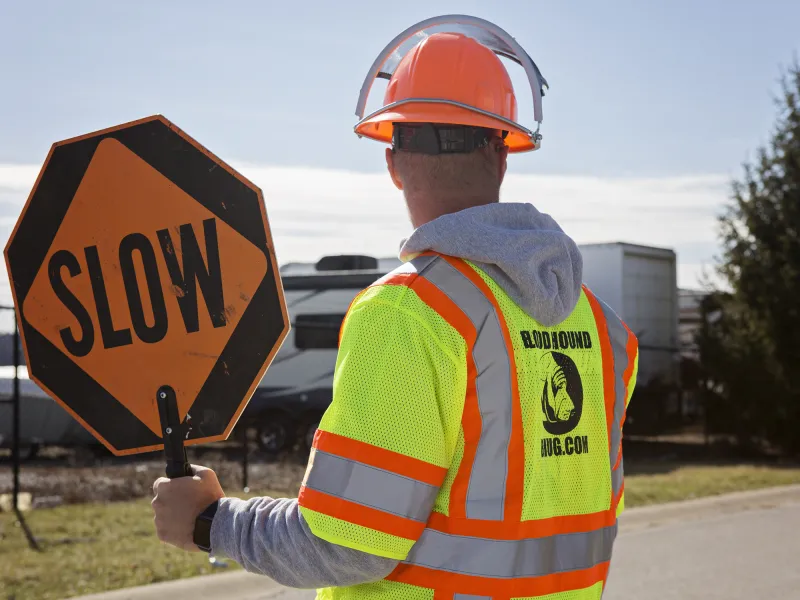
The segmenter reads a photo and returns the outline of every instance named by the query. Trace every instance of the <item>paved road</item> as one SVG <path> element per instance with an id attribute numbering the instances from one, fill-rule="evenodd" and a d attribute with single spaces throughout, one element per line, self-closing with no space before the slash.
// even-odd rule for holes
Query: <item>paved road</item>
<path id="1" fill-rule="evenodd" d="M 623 516 L 604 600 L 759 600 L 763 599 L 800 600 L 800 485 L 780 489 L 729 495 L 723 497 L 629 510 Z M 313 592 L 287 590 L 266 579 L 237 572 L 114 592 L 87 597 L 83 600 L 208 600 L 309 600 L 315 596 Z"/>
<path id="2" fill-rule="evenodd" d="M 765 599 L 800 600 L 800 502 L 775 507 L 759 508 L 684 522 L 673 522 L 648 528 L 634 528 L 622 532 L 617 542 L 604 600 L 700 600 L 756 600 Z"/>

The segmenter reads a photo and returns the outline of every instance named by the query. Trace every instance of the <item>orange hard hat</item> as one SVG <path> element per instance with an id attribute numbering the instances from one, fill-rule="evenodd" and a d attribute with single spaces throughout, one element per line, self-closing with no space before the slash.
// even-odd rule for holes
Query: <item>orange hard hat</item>
<path id="1" fill-rule="evenodd" d="M 532 60 L 507 33 L 487 21 L 462 15 L 452 15 L 426 20 L 406 30 L 392 41 L 376 60 L 363 86 L 356 113 L 360 120 L 354 129 L 358 135 L 385 142 L 392 142 L 394 123 L 427 123 L 471 126 L 507 132 L 505 140 L 510 152 L 522 152 L 537 149 L 541 138 L 538 128 L 535 132 L 517 123 L 517 102 L 510 77 L 498 55 L 510 58 L 525 68 L 532 86 L 535 118 L 541 123 L 541 99 L 545 82 Z M 382 108 L 362 119 L 367 97 L 375 78 L 389 78 Z M 455 25 L 447 31 L 439 31 L 446 25 Z"/>

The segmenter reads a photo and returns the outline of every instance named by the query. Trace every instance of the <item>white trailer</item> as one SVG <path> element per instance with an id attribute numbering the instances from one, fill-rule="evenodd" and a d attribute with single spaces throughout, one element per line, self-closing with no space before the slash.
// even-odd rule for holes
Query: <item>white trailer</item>
<path id="1" fill-rule="evenodd" d="M 29 376 L 26 366 L 20 366 L 18 370 L 20 401 L 20 438 L 24 455 L 35 454 L 37 447 L 45 445 L 83 445 L 93 442 L 94 438 L 74 419 L 42 390 Z M 1 366 L 0 371 L 0 447 L 11 447 L 13 433 L 13 409 L 12 400 L 13 396 L 14 366 Z"/>
<path id="2" fill-rule="evenodd" d="M 583 257 L 583 277 L 586 284 L 596 295 L 604 300 L 628 325 L 638 338 L 640 351 L 637 387 L 656 381 L 668 387 L 679 386 L 680 358 L 678 331 L 679 309 L 677 282 L 677 264 L 675 251 L 668 249 L 622 243 L 581 245 L 580 249 Z"/>

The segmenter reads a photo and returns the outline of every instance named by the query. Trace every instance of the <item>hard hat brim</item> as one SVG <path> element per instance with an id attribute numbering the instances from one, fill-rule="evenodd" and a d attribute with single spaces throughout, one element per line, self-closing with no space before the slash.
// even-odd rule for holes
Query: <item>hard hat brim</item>
<path id="1" fill-rule="evenodd" d="M 535 135 L 522 126 L 502 118 L 496 117 L 448 102 L 415 102 L 403 102 L 402 106 L 390 105 L 366 117 L 355 126 L 355 134 L 386 143 L 392 143 L 393 122 L 422 123 L 434 123 L 462 125 L 509 131 L 505 141 L 511 153 L 519 153 L 535 150 L 539 146 L 535 142 Z"/>

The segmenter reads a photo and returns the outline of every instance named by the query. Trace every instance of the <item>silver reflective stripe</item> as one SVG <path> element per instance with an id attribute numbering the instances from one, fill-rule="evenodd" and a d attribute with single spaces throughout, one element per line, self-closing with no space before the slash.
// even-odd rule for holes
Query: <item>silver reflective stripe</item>
<path id="1" fill-rule="evenodd" d="M 421 275 L 445 294 L 467 315 L 477 331 L 477 337 L 472 351 L 477 373 L 476 384 L 479 408 L 481 416 L 481 433 L 471 471 L 466 502 L 466 517 L 471 519 L 500 520 L 504 518 L 505 491 L 508 466 L 508 454 L 512 425 L 512 398 L 510 361 L 499 319 L 492 303 L 472 281 L 442 258 L 431 263 Z"/>
<path id="2" fill-rule="evenodd" d="M 624 458 L 620 458 L 620 463 L 617 469 L 613 470 L 613 465 L 611 465 L 612 469 L 611 473 L 612 491 L 615 498 L 617 496 L 622 485 L 624 476 L 623 466 Z"/>
<path id="3" fill-rule="evenodd" d="M 491 600 L 491 596 L 483 596 L 464 594 L 456 593 L 452 596 L 454 596 L 454 600 Z"/>
<path id="4" fill-rule="evenodd" d="M 395 269 L 386 276 L 387 277 L 398 274 L 407 274 L 416 273 L 418 274 L 425 270 L 426 267 L 439 258 L 434 255 L 427 255 L 425 256 L 419 256 L 403 264 Z"/>
<path id="5" fill-rule="evenodd" d="M 628 332 L 615 312 L 602 301 L 598 299 L 598 302 L 602 309 L 607 323 L 608 332 L 611 342 L 614 365 L 613 364 L 615 398 L 613 419 L 611 435 L 611 467 L 613 468 L 617 461 L 621 441 L 622 429 L 620 424 L 626 408 L 626 392 L 624 382 L 624 374 L 628 366 L 627 344 L 628 338 Z"/>
<path id="6" fill-rule="evenodd" d="M 412 548 L 405 562 L 439 570 L 467 575 L 495 578 L 513 578 L 541 576 L 586 569 L 610 560 L 617 527 L 616 523 L 611 526 L 589 532 L 557 535 L 519 540 L 498 540 L 452 535 L 429 529 L 425 529 L 420 539 Z"/>
<path id="7" fill-rule="evenodd" d="M 308 488 L 413 520 L 424 522 L 428 519 L 438 493 L 437 487 L 371 466 L 316 450 L 313 459 L 313 465 L 305 484 Z"/>

